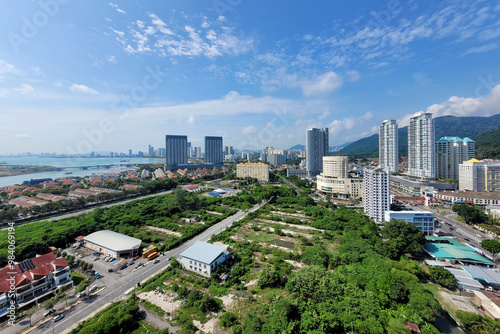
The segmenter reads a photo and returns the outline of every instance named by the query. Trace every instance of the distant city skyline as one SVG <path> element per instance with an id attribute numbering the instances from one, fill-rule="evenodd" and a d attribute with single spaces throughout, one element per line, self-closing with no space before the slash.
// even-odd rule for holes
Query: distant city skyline
<path id="1" fill-rule="evenodd" d="M 286 6 L 258 0 L 227 2 L 227 6 L 216 6 L 217 2 L 187 1 L 178 2 L 109 3 L 69 1 L 48 9 L 44 1 L 7 2 L 0 13 L 0 32 L 3 47 L 0 56 L 0 154 L 31 152 L 77 153 L 147 151 L 147 145 L 163 147 L 165 133 L 183 133 L 189 137 L 193 147 L 204 147 L 204 133 L 221 136 L 237 150 L 279 147 L 286 149 L 305 142 L 304 131 L 309 128 L 328 128 L 332 147 L 376 134 L 383 119 L 395 119 L 400 128 L 408 125 L 409 118 L 419 111 L 432 112 L 434 118 L 445 115 L 466 116 L 488 116 L 500 112 L 500 67 L 496 66 L 500 55 L 500 6 L 494 2 L 458 0 L 454 1 L 401 1 L 361 0 L 355 4 L 339 1 L 287 2 Z"/>

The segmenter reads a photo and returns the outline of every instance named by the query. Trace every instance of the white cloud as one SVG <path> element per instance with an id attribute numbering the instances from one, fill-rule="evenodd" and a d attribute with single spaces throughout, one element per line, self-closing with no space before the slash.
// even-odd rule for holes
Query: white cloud
<path id="1" fill-rule="evenodd" d="M 433 114 L 433 117 L 437 117 L 449 115 L 462 117 L 469 116 L 490 116 L 498 113 L 500 109 L 500 84 L 494 87 L 489 95 L 485 97 L 479 96 L 475 98 L 451 96 L 449 99 L 438 104 L 434 104 L 426 108 L 425 112 L 429 112 Z M 400 126 L 407 126 L 410 118 L 422 112 L 418 112 L 414 114 L 408 114 L 401 118 L 398 122 Z"/>
<path id="2" fill-rule="evenodd" d="M 108 55 L 107 57 L 106 55 L 106 61 L 113 63 L 117 63 L 118 61 L 116 57 L 112 55 Z"/>
<path id="3" fill-rule="evenodd" d="M 257 128 L 254 126 L 248 126 L 243 128 L 242 132 L 244 135 L 248 135 L 253 134 L 257 132 Z"/>
<path id="4" fill-rule="evenodd" d="M 5 74 L 9 73 L 14 74 L 20 74 L 20 71 L 13 65 L 1 59 L 0 60 L 0 79 L 3 74 Z"/>
<path id="5" fill-rule="evenodd" d="M 343 81 L 341 77 L 334 72 L 331 71 L 324 74 L 318 76 L 310 80 L 306 80 L 301 83 L 301 87 L 305 96 L 309 96 L 318 95 L 329 93 L 339 88 L 343 85 Z"/>
<path id="6" fill-rule="evenodd" d="M 0 88 L 0 97 L 15 97 L 21 95 L 29 95 L 33 93 L 34 92 L 34 88 L 28 84 L 24 83 L 18 88 Z"/>
<path id="7" fill-rule="evenodd" d="M 95 90 L 85 85 L 81 84 L 73 84 L 70 86 L 70 90 L 74 92 L 78 92 L 88 94 L 97 94 L 99 93 Z"/>
<path id="8" fill-rule="evenodd" d="M 345 74 L 347 74 L 347 80 L 350 82 L 357 82 L 360 78 L 361 75 L 360 74 L 358 71 L 354 71 L 353 69 L 353 71 L 349 71 Z"/>
<path id="9" fill-rule="evenodd" d="M 126 14 L 126 12 L 124 10 L 120 9 L 118 5 L 110 2 L 109 5 L 112 7 L 118 12 L 122 14 Z"/>
<path id="10" fill-rule="evenodd" d="M 485 52 L 497 49 L 498 48 L 498 44 L 496 43 L 491 43 L 476 47 L 472 47 L 467 49 L 462 55 L 463 56 L 470 54 L 482 53 Z"/>

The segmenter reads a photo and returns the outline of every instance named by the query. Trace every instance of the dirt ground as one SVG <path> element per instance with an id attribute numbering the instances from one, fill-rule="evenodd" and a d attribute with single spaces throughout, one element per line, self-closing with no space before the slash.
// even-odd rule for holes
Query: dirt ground
<path id="1" fill-rule="evenodd" d="M 451 294 L 447 293 L 443 291 L 439 291 L 440 296 L 442 297 L 446 307 L 453 311 L 460 310 L 471 312 L 483 315 L 475 306 L 473 302 L 473 297 L 469 297 Z"/>
<path id="2" fill-rule="evenodd" d="M 140 298 L 146 300 L 160 307 L 165 311 L 170 313 L 175 312 L 179 308 L 182 301 L 180 300 L 174 301 L 174 299 L 177 295 L 174 292 L 170 291 L 166 294 L 160 292 L 150 291 L 151 292 L 142 293 L 137 296 Z"/>
<path id="3" fill-rule="evenodd" d="M 150 230 L 159 232 L 164 234 L 171 235 L 178 237 L 180 237 L 182 234 L 178 232 L 173 231 L 166 229 L 150 226 L 146 226 L 147 229 Z"/>

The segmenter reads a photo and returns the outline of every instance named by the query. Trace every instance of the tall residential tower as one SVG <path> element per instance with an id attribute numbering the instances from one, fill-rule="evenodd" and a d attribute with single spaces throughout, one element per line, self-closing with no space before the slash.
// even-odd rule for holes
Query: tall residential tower
<path id="1" fill-rule="evenodd" d="M 312 128 L 306 130 L 306 155 L 307 171 L 309 176 L 312 177 L 317 175 L 322 172 L 323 168 L 323 156 L 328 156 L 329 148 L 329 137 L 328 128 L 324 128 L 320 129 L 316 128 Z"/>
<path id="2" fill-rule="evenodd" d="M 365 169 L 364 176 L 364 189 L 363 193 L 364 197 L 363 199 L 364 203 L 364 212 L 376 222 L 383 222 L 384 220 L 385 212 L 390 210 L 389 180 L 389 176 L 383 169 L 378 168 L 376 169 Z"/>
<path id="3" fill-rule="evenodd" d="M 183 165 L 188 164 L 187 151 L 187 135 L 166 135 L 166 165 Z"/>
<path id="4" fill-rule="evenodd" d="M 380 125 L 379 138 L 379 164 L 382 169 L 389 173 L 393 173 L 398 171 L 398 126 L 395 120 L 386 120 Z"/>
<path id="5" fill-rule="evenodd" d="M 224 158 L 223 153 L 223 137 L 211 136 L 205 136 L 205 163 L 213 163 L 217 164 L 219 163 L 223 163 Z"/>
<path id="6" fill-rule="evenodd" d="M 434 147 L 435 143 L 435 136 L 434 121 L 432 117 L 432 113 L 421 113 L 420 115 L 412 117 L 410 120 L 408 128 L 408 171 L 410 176 L 426 179 L 435 179 L 436 175 L 435 170 L 435 151 Z"/>

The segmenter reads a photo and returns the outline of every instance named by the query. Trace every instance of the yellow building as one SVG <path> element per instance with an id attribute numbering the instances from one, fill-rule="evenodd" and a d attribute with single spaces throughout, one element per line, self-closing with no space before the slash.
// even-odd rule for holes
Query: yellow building
<path id="1" fill-rule="evenodd" d="M 239 178 L 243 178 L 248 177 L 255 178 L 259 181 L 265 182 L 269 182 L 269 165 L 262 163 L 241 163 L 236 166 L 236 176 Z"/>

